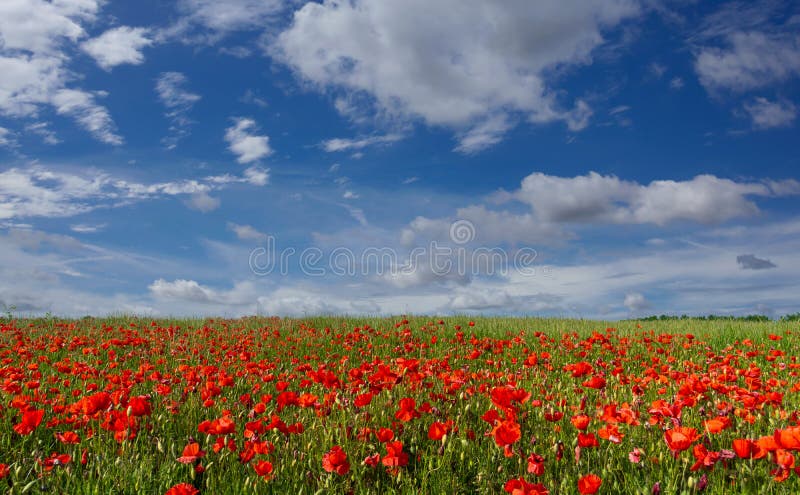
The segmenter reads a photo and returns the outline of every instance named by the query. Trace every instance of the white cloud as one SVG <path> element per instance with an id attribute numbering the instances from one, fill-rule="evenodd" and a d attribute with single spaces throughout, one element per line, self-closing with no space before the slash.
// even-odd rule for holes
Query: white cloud
<path id="1" fill-rule="evenodd" d="M 428 124 L 451 127 L 461 134 L 494 118 L 494 133 L 482 133 L 482 142 L 499 139 L 502 115 L 520 114 L 537 123 L 564 121 L 573 131 L 587 126 L 591 110 L 584 101 L 576 101 L 572 110 L 563 108 L 554 89 L 549 87 L 545 77 L 549 70 L 591 63 L 593 50 L 604 42 L 604 32 L 639 14 L 638 3 L 632 0 L 612 0 L 604 2 L 588 2 L 580 0 L 557 0 L 492 2 L 453 0 L 430 2 L 423 0 L 396 2 L 389 0 L 309 3 L 294 13 L 292 25 L 276 37 L 270 49 L 273 56 L 289 65 L 301 78 L 322 90 L 330 88 L 346 93 L 338 102 L 349 102 L 339 109 L 352 116 L 353 105 L 361 106 L 359 95 L 369 95 L 379 115 L 421 120 Z"/>
<path id="2" fill-rule="evenodd" d="M 262 30 L 273 22 L 280 13 L 291 3 L 280 0 L 181 0 L 178 4 L 178 10 L 184 15 L 175 29 L 180 33 L 188 35 L 187 40 L 195 40 L 199 37 L 207 43 L 215 43 L 231 32 L 250 30 Z M 192 28 L 199 28 L 201 33 L 191 33 Z"/>
<path id="3" fill-rule="evenodd" d="M 237 237 L 241 240 L 255 240 L 257 241 L 266 239 L 266 234 L 259 231 L 253 227 L 249 225 L 240 225 L 229 221 L 227 225 L 229 230 L 233 231 Z"/>
<path id="4" fill-rule="evenodd" d="M 16 147 L 17 143 L 13 133 L 6 128 L 0 126 L 0 147 Z"/>
<path id="5" fill-rule="evenodd" d="M 691 221 L 709 224 L 722 222 L 734 218 L 751 216 L 758 213 L 758 206 L 750 199 L 754 196 L 770 197 L 776 194 L 769 184 L 756 182 L 738 182 L 709 175 L 700 175 L 686 181 L 657 180 L 645 185 L 591 172 L 587 175 L 569 178 L 552 176 L 535 172 L 524 179 L 520 189 L 513 193 L 513 197 L 531 206 L 538 218 L 544 221 L 581 223 L 596 222 L 644 224 L 649 223 L 661 225 L 677 221 Z"/>
<path id="6" fill-rule="evenodd" d="M 754 129 L 766 129 L 791 126 L 797 116 L 797 109 L 795 105 L 786 100 L 770 101 L 763 97 L 757 97 L 752 101 L 744 104 L 744 110 L 750 115 Z"/>
<path id="7" fill-rule="evenodd" d="M 82 234 L 96 233 L 102 231 L 106 226 L 106 224 L 97 224 L 93 225 L 87 224 L 74 224 L 70 226 L 70 230 L 77 233 Z"/>
<path id="8" fill-rule="evenodd" d="M 265 157 L 272 153 L 269 143 L 269 137 L 265 135 L 252 134 L 257 131 L 257 126 L 255 121 L 251 119 L 238 117 L 234 119 L 234 125 L 226 130 L 225 139 L 229 144 L 229 150 L 235 154 L 239 163 L 249 163 Z"/>
<path id="9" fill-rule="evenodd" d="M 0 114 L 12 117 L 35 117 L 43 105 L 53 105 L 58 113 L 68 115 L 76 119 L 78 123 L 98 139 L 109 144 L 119 144 L 123 141 L 114 131 L 114 125 L 107 110 L 94 102 L 95 94 L 79 89 L 69 89 L 66 84 L 77 77 L 66 68 L 70 60 L 69 48 L 86 35 L 81 23 L 94 22 L 101 2 L 94 0 L 62 1 L 51 2 L 40 0 L 6 0 L 0 3 L 0 73 L 4 75 L 0 80 Z"/>
<path id="10" fill-rule="evenodd" d="M 793 179 L 786 179 L 784 180 L 765 180 L 764 183 L 768 185 L 773 194 L 778 197 L 800 195 L 800 181 Z"/>
<path id="11" fill-rule="evenodd" d="M 187 79 L 184 74 L 177 72 L 165 72 L 160 74 L 156 82 L 156 89 L 159 99 L 166 107 L 172 111 L 176 110 L 185 111 L 189 110 L 201 97 L 184 89 L 183 86 L 187 84 Z"/>
<path id="12" fill-rule="evenodd" d="M 516 213 L 504 210 L 490 210 L 484 205 L 473 205 L 457 209 L 453 219 L 446 218 L 432 219 L 424 217 L 417 217 L 408 225 L 411 230 L 423 243 L 431 239 L 449 241 L 451 237 L 451 225 L 458 220 L 466 220 L 473 225 L 471 235 L 476 244 L 493 246 L 505 243 L 545 244 L 552 245 L 560 244 L 573 237 L 554 222 L 541 220 L 535 215 L 531 213 Z M 407 233 L 404 240 L 408 242 L 413 238 Z"/>
<path id="13" fill-rule="evenodd" d="M 154 296 L 158 298 L 187 300 L 197 302 L 211 302 L 217 299 L 217 294 L 212 290 L 199 284 L 199 283 L 193 280 L 178 279 L 171 282 L 162 279 L 158 279 L 149 286 L 149 289 Z"/>
<path id="14" fill-rule="evenodd" d="M 520 312 L 528 315 L 537 312 L 543 312 L 562 310 L 561 297 L 556 295 L 539 293 L 533 294 L 512 296 L 507 292 L 496 287 L 486 288 L 468 287 L 459 289 L 442 309 L 449 312 L 461 312 L 466 311 L 470 312 L 499 313 L 513 313 Z"/>
<path id="15" fill-rule="evenodd" d="M 257 186 L 263 186 L 269 183 L 270 176 L 269 175 L 269 169 L 265 169 L 253 166 L 248 168 L 243 172 L 243 176 L 249 184 Z"/>
<path id="16" fill-rule="evenodd" d="M 352 150 L 359 150 L 370 146 L 390 144 L 399 141 L 405 137 L 401 134 L 388 134 L 386 135 L 378 135 L 353 139 L 343 138 L 336 138 L 323 141 L 321 144 L 324 150 L 328 152 L 338 152 Z"/>
<path id="17" fill-rule="evenodd" d="M 190 208 L 205 213 L 212 211 L 220 207 L 221 201 L 217 198 L 210 196 L 206 191 L 203 191 L 192 194 L 185 204 Z"/>
<path id="18" fill-rule="evenodd" d="M 252 104 L 257 106 L 261 108 L 266 108 L 269 106 L 268 102 L 257 93 L 251 89 L 247 89 L 243 95 L 239 100 L 240 101 L 247 104 Z"/>
<path id="19" fill-rule="evenodd" d="M 250 57 L 253 53 L 251 49 L 243 46 L 220 46 L 217 51 L 222 54 L 232 56 L 236 58 L 243 59 Z"/>
<path id="20" fill-rule="evenodd" d="M 224 306 L 231 306 L 235 307 L 255 303 L 257 296 L 256 286 L 251 282 L 247 281 L 236 282 L 230 290 L 219 290 L 208 287 L 190 279 L 177 279 L 170 281 L 160 278 L 148 286 L 151 295 L 158 301 L 184 301 L 196 303 L 207 303 Z"/>
<path id="21" fill-rule="evenodd" d="M 172 121 L 169 129 L 170 135 L 162 140 L 169 150 L 176 147 L 179 140 L 189 135 L 188 129 L 192 122 L 187 115 L 197 101 L 201 99 L 200 95 L 190 92 L 184 88 L 188 81 L 184 74 L 177 72 L 164 72 L 157 78 L 155 88 L 160 101 L 167 109 L 166 116 Z"/>
<path id="22" fill-rule="evenodd" d="M 3 50 L 23 50 L 37 53 L 56 52 L 62 40 L 76 41 L 85 34 L 80 22 L 93 20 L 99 8 L 100 2 L 93 0 L 61 1 L 26 0 L 4 0 L 0 5 L 0 30 L 3 40 Z"/>
<path id="23" fill-rule="evenodd" d="M 725 37 L 725 47 L 705 46 L 700 49 L 695 61 L 695 69 L 704 87 L 710 91 L 723 89 L 740 92 L 764 87 L 774 83 L 782 82 L 800 75 L 800 39 L 794 34 L 751 32 L 733 32 Z"/>
<path id="24" fill-rule="evenodd" d="M 634 292 L 626 294 L 623 304 L 629 311 L 634 312 L 638 312 L 648 308 L 650 304 L 647 300 L 643 294 Z"/>
<path id="25" fill-rule="evenodd" d="M 701 175 L 686 181 L 658 180 L 642 184 L 592 172 L 584 176 L 560 177 L 537 173 L 527 176 L 516 191 L 508 192 L 500 191 L 486 199 L 494 205 L 478 204 L 456 209 L 452 216 L 436 218 L 417 217 L 400 233 L 402 246 L 423 245 L 432 240 L 449 242 L 453 222 L 463 219 L 472 223 L 471 245 L 480 246 L 516 245 L 541 246 L 558 246 L 578 237 L 572 229 L 587 225 L 610 224 L 650 224 L 661 226 L 677 222 L 690 222 L 704 224 L 717 224 L 735 219 L 752 217 L 761 213 L 754 199 L 796 195 L 800 194 L 800 183 L 793 179 L 776 181 L 738 182 L 709 175 Z M 529 206 L 530 211 L 522 211 L 514 205 L 517 201 Z"/>
<path id="26" fill-rule="evenodd" d="M 299 317 L 314 315 L 319 315 L 342 314 L 344 309 L 332 305 L 322 298 L 309 295 L 304 295 L 300 296 L 274 297 L 259 297 L 258 300 L 259 311 L 264 314 Z"/>
<path id="27" fill-rule="evenodd" d="M 60 143 L 61 141 L 54 132 L 49 127 L 49 123 L 45 122 L 34 122 L 36 123 L 29 124 L 25 126 L 25 131 L 39 136 L 42 138 L 43 142 L 49 145 L 55 145 Z"/>
<path id="28" fill-rule="evenodd" d="M 656 79 L 660 79 L 667 71 L 667 67 L 662 64 L 654 62 L 649 65 L 647 70 L 650 75 Z"/>
<path id="29" fill-rule="evenodd" d="M 344 192 L 342 197 L 345 199 L 358 199 L 359 197 L 360 196 L 352 191 L 348 190 Z"/>
<path id="30" fill-rule="evenodd" d="M 107 109 L 95 103 L 95 95 L 82 90 L 62 89 L 53 94 L 52 102 L 59 114 L 71 116 L 85 129 L 97 139 L 105 143 L 113 145 L 119 145 L 123 144 L 123 138 L 116 133 L 116 127 Z"/>
<path id="31" fill-rule="evenodd" d="M 0 219 L 32 217 L 68 217 L 98 209 L 122 206 L 138 201 L 156 199 L 161 197 L 206 194 L 233 184 L 265 185 L 268 175 L 266 171 L 248 169 L 243 176 L 228 175 L 207 177 L 199 180 L 189 179 L 145 184 L 117 178 L 96 170 L 87 170 L 82 173 L 75 173 L 51 170 L 39 165 L 23 169 L 13 168 L 0 172 Z M 214 200 L 210 202 L 201 197 L 194 205 L 210 205 Z"/>
<path id="32" fill-rule="evenodd" d="M 101 68 L 107 71 L 118 65 L 125 64 L 140 65 L 144 60 L 142 49 L 153 44 L 153 40 L 149 36 L 149 29 L 138 27 L 120 26 L 106 31 L 99 36 L 86 41 L 81 44 L 83 51 L 93 57 Z"/>
<path id="33" fill-rule="evenodd" d="M 669 85 L 671 89 L 675 90 L 679 90 L 683 88 L 685 84 L 682 78 L 680 77 L 673 77 L 670 81 Z"/>
<path id="34" fill-rule="evenodd" d="M 470 154 L 475 153 L 499 143 L 502 139 L 504 134 L 513 126 L 507 115 L 503 114 L 491 117 L 475 126 L 459 137 L 459 143 L 453 150 L 466 154 Z"/>

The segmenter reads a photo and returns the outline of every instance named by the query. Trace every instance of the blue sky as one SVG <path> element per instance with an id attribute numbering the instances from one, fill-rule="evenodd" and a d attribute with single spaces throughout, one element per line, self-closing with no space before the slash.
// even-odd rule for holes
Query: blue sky
<path id="1" fill-rule="evenodd" d="M 800 8 L 790 1 L 698 2 L 689 0 L 387 1 L 315 2 L 262 0 L 104 2 L 100 0 L 7 0 L 0 4 L 0 305 L 24 313 L 166 315 L 476 313 L 622 318 L 656 313 L 783 314 L 800 311 L 800 195 L 797 115 L 800 102 Z M 271 255 L 287 255 L 286 267 L 265 273 L 252 265 L 263 261 L 267 246 Z"/>

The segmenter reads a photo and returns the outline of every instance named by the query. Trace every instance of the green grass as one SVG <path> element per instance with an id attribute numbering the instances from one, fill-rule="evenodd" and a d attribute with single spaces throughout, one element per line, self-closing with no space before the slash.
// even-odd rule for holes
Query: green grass
<path id="1" fill-rule="evenodd" d="M 703 432 L 703 421 L 729 405 L 732 427 L 702 439 L 711 450 L 731 449 L 733 438 L 757 438 L 794 425 L 792 414 L 800 408 L 796 390 L 797 322 L 766 322 L 677 320 L 611 322 L 541 318 L 445 317 L 408 317 L 408 325 L 396 325 L 405 318 L 318 317 L 301 320 L 254 318 L 232 320 L 176 319 L 148 320 L 123 316 L 100 319 L 60 320 L 52 318 L 5 321 L 0 328 L 0 460 L 11 471 L 0 483 L 10 493 L 67 493 L 72 494 L 163 493 L 179 482 L 191 483 L 205 493 L 502 493 L 507 480 L 521 476 L 531 483 L 541 483 L 552 493 L 577 493 L 577 479 L 590 472 L 604 479 L 598 493 L 650 493 L 657 481 L 664 493 L 696 493 L 702 474 L 707 475 L 706 493 L 797 493 L 800 489 L 796 473 L 780 484 L 771 478 L 772 459 L 732 459 L 709 470 L 689 471 L 694 459 L 690 448 L 674 458 L 663 438 L 663 428 L 673 426 L 670 419 L 649 426 L 651 404 L 659 398 L 670 403 L 689 396 L 695 404 L 683 407 L 681 423 Z M 102 422 L 107 411 L 88 418 L 70 411 L 71 404 L 101 389 L 116 397 L 111 410 L 126 411 L 130 396 L 151 395 L 152 413 L 141 418 L 134 439 L 118 442 Z M 516 407 L 515 418 L 522 435 L 507 458 L 491 436 L 492 426 L 480 417 L 494 407 L 489 391 L 512 382 L 531 396 Z M 619 444 L 599 438 L 599 447 L 582 450 L 576 463 L 577 430 L 569 421 L 584 401 L 592 419 L 588 431 L 596 433 L 606 422 L 600 419 L 604 406 L 628 404 L 638 416 L 638 425 L 620 424 L 624 437 Z M 305 432 L 287 435 L 272 429 L 258 438 L 274 443 L 274 452 L 240 463 L 246 422 L 262 416 L 267 423 L 274 412 L 288 425 L 302 423 Z M 358 439 L 361 428 L 391 427 L 411 461 L 395 473 L 362 463 L 371 454 L 385 455 L 386 449 L 374 436 Z M 197 432 L 200 421 L 220 418 L 227 409 L 236 423 L 235 449 L 213 453 L 214 436 Z M 380 363 L 402 378 L 395 386 L 377 392 L 368 407 L 355 408 L 353 397 L 367 391 Z M 277 412 L 278 382 L 286 382 L 286 390 L 317 395 L 320 407 L 289 406 Z M 334 444 L 343 447 L 352 466 L 347 476 L 325 473 L 321 458 Z M 44 421 L 28 436 L 13 432 L 23 407 L 46 410 Z M 207 452 L 202 475 L 176 460 L 191 439 Z M 407 424 L 395 421 L 394 414 L 404 396 L 432 408 Z M 431 422 L 453 420 L 454 430 L 440 442 L 427 439 Z M 526 472 L 528 454 L 535 452 L 545 457 L 545 473 L 540 478 Z M 40 462 L 53 452 L 70 454 L 72 462 L 46 471 Z M 339 388 L 326 387 L 312 378 L 320 366 L 332 372 L 342 384 Z M 592 374 L 575 379 L 563 367 L 583 360 L 593 366 Z M 251 467 L 254 460 L 268 460 L 275 466 L 271 480 L 263 480 Z M 82 439 L 78 445 L 61 445 L 53 433 L 74 430 Z M 604 390 L 581 386 L 591 376 L 604 375 Z M 220 391 L 204 406 L 203 390 L 211 381 Z M 262 395 L 273 395 L 263 414 L 252 413 Z M 633 465 L 627 456 L 634 447 L 644 450 L 641 463 Z M 552 410 L 565 413 L 560 421 L 550 422 L 543 416 Z M 753 364 L 761 371 L 757 381 L 744 376 Z M 532 352 L 539 357 L 536 366 L 522 365 Z M 688 394 L 680 388 L 693 381 L 698 390 Z M 172 387 L 164 396 L 155 391 L 159 383 Z M 418 362 L 405 371 L 399 358 Z M 769 394 L 783 394 L 781 400 L 762 401 Z M 664 379 L 640 382 L 648 373 Z M 631 392 L 638 381 L 643 393 L 638 397 Z M 751 396 L 761 397 L 759 405 L 748 405 Z M 31 381 L 41 382 L 37 390 L 26 388 Z M 239 400 L 243 394 L 251 395 L 251 404 Z M 361 378 L 352 370 L 365 368 Z M 727 369 L 730 381 L 720 381 Z M 85 449 L 87 463 L 79 462 Z"/>

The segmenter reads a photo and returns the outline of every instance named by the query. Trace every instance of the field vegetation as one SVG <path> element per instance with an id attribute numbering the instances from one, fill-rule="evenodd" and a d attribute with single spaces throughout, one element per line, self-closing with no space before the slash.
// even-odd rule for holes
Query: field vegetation
<path id="1" fill-rule="evenodd" d="M 320 317 L 298 320 L 273 318 L 154 320 L 127 317 L 70 319 L 0 319 L 0 493 L 122 494 L 367 493 L 658 494 L 798 493 L 800 465 L 800 334 L 797 321 L 748 321 L 686 318 L 615 322 L 556 319 L 474 318 L 464 317 L 371 318 Z"/>

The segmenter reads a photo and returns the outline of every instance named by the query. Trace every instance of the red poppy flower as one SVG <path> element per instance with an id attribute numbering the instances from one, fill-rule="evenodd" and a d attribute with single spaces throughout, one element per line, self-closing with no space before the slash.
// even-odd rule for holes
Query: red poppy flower
<path id="1" fill-rule="evenodd" d="M 521 430 L 520 426 L 516 421 L 510 420 L 504 420 L 495 426 L 492 431 L 496 444 L 501 447 L 509 446 L 518 441 L 521 437 Z"/>
<path id="2" fill-rule="evenodd" d="M 366 466 L 373 467 L 377 466 L 381 461 L 381 455 L 376 453 L 366 457 L 363 462 Z"/>
<path id="3" fill-rule="evenodd" d="M 403 443 L 398 441 L 393 442 L 386 443 L 386 453 L 381 460 L 383 465 L 391 468 L 404 466 L 408 464 L 409 457 L 407 453 L 403 452 Z"/>
<path id="4" fill-rule="evenodd" d="M 338 445 L 332 447 L 328 452 L 323 455 L 322 462 L 323 469 L 327 472 L 334 472 L 339 475 L 344 475 L 348 473 L 350 469 L 350 465 L 348 461 L 347 456 L 343 449 Z"/>
<path id="5" fill-rule="evenodd" d="M 507 481 L 504 486 L 504 491 L 512 495 L 548 495 L 549 492 L 545 486 L 541 484 L 536 484 L 530 483 L 520 477 Z"/>
<path id="6" fill-rule="evenodd" d="M 668 446 L 675 456 L 677 457 L 678 453 L 689 448 L 699 437 L 697 430 L 690 427 L 679 426 L 666 431 L 664 434 L 664 438 Z"/>
<path id="7" fill-rule="evenodd" d="M 712 469 L 716 463 L 720 458 L 720 452 L 710 451 L 702 444 L 697 444 L 692 448 L 692 453 L 696 461 L 689 470 L 695 471 L 701 468 Z"/>
<path id="8" fill-rule="evenodd" d="M 544 457 L 535 453 L 533 453 L 528 456 L 527 472 L 535 475 L 539 476 L 543 475 L 545 470 L 544 461 L 545 461 Z"/>
<path id="9" fill-rule="evenodd" d="M 572 417 L 571 420 L 572 424 L 579 430 L 586 430 L 590 422 L 590 417 L 584 414 L 580 414 Z"/>
<path id="10" fill-rule="evenodd" d="M 55 467 L 64 466 L 70 463 L 72 459 L 70 455 L 64 454 L 52 453 L 51 456 L 43 461 L 40 461 L 40 464 L 44 467 L 46 471 L 51 471 Z"/>
<path id="11" fill-rule="evenodd" d="M 180 483 L 175 485 L 166 491 L 164 495 L 196 495 L 200 493 L 198 489 L 192 485 L 187 483 Z"/>
<path id="12" fill-rule="evenodd" d="M 368 392 L 368 393 L 361 394 L 357 395 L 354 401 L 354 405 L 359 408 L 362 408 L 370 404 L 373 398 L 373 394 Z"/>
<path id="13" fill-rule="evenodd" d="M 726 416 L 721 417 L 717 417 L 709 420 L 704 421 L 704 425 L 706 429 L 709 433 L 715 434 L 720 432 L 725 429 L 729 428 L 733 424 L 730 418 Z"/>
<path id="14" fill-rule="evenodd" d="M 583 448 L 587 448 L 598 447 L 599 443 L 596 437 L 593 433 L 589 433 L 585 434 L 580 432 L 578 435 L 578 445 Z"/>
<path id="15" fill-rule="evenodd" d="M 29 435 L 41 424 L 45 411 L 43 410 L 30 409 L 22 413 L 22 421 L 13 427 L 14 431 L 21 435 Z"/>
<path id="16" fill-rule="evenodd" d="M 150 415 L 152 411 L 152 407 L 149 401 L 149 396 L 135 396 L 130 399 L 129 404 L 130 413 L 132 416 L 139 417 L 143 416 Z"/>
<path id="17" fill-rule="evenodd" d="M 588 495 L 596 493 L 601 485 L 602 481 L 600 477 L 594 474 L 587 474 L 578 480 L 577 484 L 579 493 L 583 495 Z"/>
<path id="18" fill-rule="evenodd" d="M 795 427 L 790 427 L 780 430 L 775 431 L 774 437 L 777 444 L 779 444 L 783 449 L 800 450 L 800 426 L 793 426 Z"/>
<path id="19" fill-rule="evenodd" d="M 613 443 L 617 444 L 621 442 L 625 435 L 619 431 L 618 427 L 614 424 L 609 424 L 601 428 L 598 432 L 598 436 Z"/>
<path id="20" fill-rule="evenodd" d="M 189 464 L 198 461 L 205 456 L 206 452 L 201 450 L 198 442 L 194 442 L 187 445 L 184 449 L 181 457 L 177 458 L 178 462 Z"/>
<path id="21" fill-rule="evenodd" d="M 80 443 L 80 439 L 79 435 L 72 431 L 69 431 L 61 433 L 55 433 L 56 439 L 63 443 L 68 444 L 76 444 Z"/>
<path id="22" fill-rule="evenodd" d="M 420 412 L 416 410 L 416 401 L 412 398 L 402 398 L 399 403 L 399 409 L 395 414 L 395 418 L 402 422 L 406 422 L 410 421 L 415 418 L 419 418 L 421 416 Z"/>
<path id="23" fill-rule="evenodd" d="M 262 460 L 252 465 L 257 475 L 261 476 L 263 479 L 268 480 L 270 479 L 273 472 L 273 466 L 271 462 Z"/>
<path id="24" fill-rule="evenodd" d="M 7 477 L 9 473 L 9 469 L 7 465 L 5 464 L 0 463 L 0 479 Z"/>
<path id="25" fill-rule="evenodd" d="M 384 443 L 388 442 L 394 439 L 394 433 L 391 429 L 387 428 L 380 428 L 375 434 L 379 442 Z"/>
<path id="26" fill-rule="evenodd" d="M 450 430 L 450 422 L 446 423 L 438 422 L 433 422 L 429 428 L 428 437 L 430 440 L 437 441 L 441 440 Z"/>

